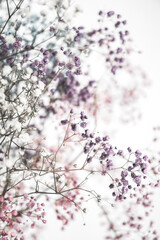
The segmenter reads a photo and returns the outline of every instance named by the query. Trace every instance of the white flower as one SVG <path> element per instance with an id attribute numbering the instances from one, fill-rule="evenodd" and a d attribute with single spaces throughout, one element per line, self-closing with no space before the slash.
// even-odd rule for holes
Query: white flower
<path id="1" fill-rule="evenodd" d="M 24 155 L 24 150 L 22 149 L 19 150 L 19 155 L 22 156 Z"/>
<path id="2" fill-rule="evenodd" d="M 33 70 L 29 67 L 28 66 L 25 70 L 25 73 L 23 77 L 25 79 L 31 78 L 30 77 L 33 72 Z"/>
<path id="3" fill-rule="evenodd" d="M 64 17 L 64 18 L 67 23 L 71 21 L 73 18 L 73 12 L 69 11 L 66 11 Z"/>
<path id="4" fill-rule="evenodd" d="M 5 96 L 4 91 L 1 87 L 0 92 L 0 103 L 3 103 L 5 100 Z"/>
<path id="5" fill-rule="evenodd" d="M 26 109 L 28 113 L 31 113 L 32 111 L 31 107 L 29 107 Z"/>
<path id="6" fill-rule="evenodd" d="M 17 109 L 19 116 L 24 110 L 23 106 L 17 106 Z"/>
<path id="7" fill-rule="evenodd" d="M 67 34 L 66 39 L 69 41 L 73 41 L 73 40 L 75 36 L 75 31 L 73 29 Z"/>
<path id="8" fill-rule="evenodd" d="M 21 124 L 18 120 L 15 126 L 16 129 L 19 133 L 21 130 Z"/>
<path id="9" fill-rule="evenodd" d="M 49 151 L 47 149 L 43 148 L 41 151 L 41 155 L 44 157 L 50 156 L 51 155 Z"/>
<path id="10" fill-rule="evenodd" d="M 34 179 L 37 181 L 41 180 L 41 178 L 42 178 L 40 174 L 35 173 Z"/>
<path id="11" fill-rule="evenodd" d="M 83 10 L 81 6 L 80 5 L 76 5 L 76 10 L 79 12 L 83 12 Z"/>
<path id="12" fill-rule="evenodd" d="M 41 5 L 46 5 L 46 0 L 40 0 L 39 3 Z"/>
<path id="13" fill-rule="evenodd" d="M 40 14 L 44 17 L 47 15 L 47 11 L 43 10 L 41 10 Z"/>
<path id="14" fill-rule="evenodd" d="M 31 78 L 31 81 L 36 82 L 37 81 L 37 77 L 33 75 Z"/>
<path id="15" fill-rule="evenodd" d="M 52 1 L 48 1 L 48 5 L 50 8 L 51 9 L 56 8 L 54 7 L 58 4 L 59 0 L 54 0 Z"/>
<path id="16" fill-rule="evenodd" d="M 2 79 L 0 80 L 2 85 L 6 86 L 8 83 L 6 79 Z"/>
<path id="17" fill-rule="evenodd" d="M 4 158 L 4 154 L 2 153 L 0 153 L 0 159 L 3 159 Z"/>
<path id="18" fill-rule="evenodd" d="M 22 68 L 20 63 L 17 63 L 16 66 L 18 70 L 21 70 Z"/>
<path id="19" fill-rule="evenodd" d="M 7 159 L 5 159 L 5 164 L 7 168 L 12 168 L 14 164 L 15 163 L 11 160 Z"/>
<path id="20" fill-rule="evenodd" d="M 21 123 L 19 122 L 17 118 L 15 119 L 14 119 L 8 123 L 8 127 L 12 127 L 11 128 L 18 131 L 19 133 L 21 130 Z"/>
<path id="21" fill-rule="evenodd" d="M 56 27 L 57 30 L 61 31 L 65 29 L 66 28 L 66 24 L 62 22 L 58 22 L 57 26 Z"/>
<path id="22" fill-rule="evenodd" d="M 62 8 L 67 9 L 68 7 L 68 1 L 67 0 L 63 0 Z"/>
<path id="23" fill-rule="evenodd" d="M 12 121 L 8 120 L 5 126 L 7 130 L 8 129 L 12 128 Z"/>
<path id="24" fill-rule="evenodd" d="M 60 52 L 56 55 L 60 63 L 61 62 L 66 62 L 67 58 L 63 53 L 64 52 Z"/>
<path id="25" fill-rule="evenodd" d="M 27 103 L 27 99 L 25 95 L 21 96 L 20 95 L 20 100 L 23 105 L 26 105 Z"/>
<path id="26" fill-rule="evenodd" d="M 50 98 L 46 96 L 43 96 L 41 99 L 43 104 L 47 106 L 50 104 Z"/>
<path id="27" fill-rule="evenodd" d="M 17 81 L 17 77 L 16 72 L 13 72 L 12 75 L 12 79 L 11 77 L 12 82 L 16 82 Z"/>
<path id="28" fill-rule="evenodd" d="M 5 129 L 1 129 L 0 133 L 2 134 L 0 135 L 5 135 L 6 133 Z"/>
<path id="29" fill-rule="evenodd" d="M 10 72 L 12 71 L 12 68 L 10 66 L 6 65 L 3 67 L 3 75 L 7 75 L 11 73 Z"/>
<path id="30" fill-rule="evenodd" d="M 27 133 L 22 133 L 20 136 L 20 140 L 25 143 L 28 143 L 30 139 L 29 134 Z"/>
<path id="31" fill-rule="evenodd" d="M 35 96 L 38 97 L 41 95 L 42 91 L 41 90 L 37 88 L 34 93 L 35 93 Z"/>
<path id="32" fill-rule="evenodd" d="M 29 67 L 27 67 L 26 70 L 27 74 L 31 75 L 33 72 L 33 70 Z"/>
<path id="33" fill-rule="evenodd" d="M 45 85 L 42 81 L 39 81 L 39 87 L 42 91 L 44 89 Z"/>
<path id="34" fill-rule="evenodd" d="M 9 102 L 7 109 L 9 111 L 13 111 L 14 110 L 14 106 L 10 103 Z"/>
<path id="35" fill-rule="evenodd" d="M 28 13 L 29 15 L 30 10 L 29 6 L 24 8 L 21 10 L 21 17 L 23 18 L 27 17 Z"/>
<path id="36" fill-rule="evenodd" d="M 13 35 L 11 34 L 5 37 L 5 39 L 7 44 L 13 44 L 15 41 L 15 39 Z"/>

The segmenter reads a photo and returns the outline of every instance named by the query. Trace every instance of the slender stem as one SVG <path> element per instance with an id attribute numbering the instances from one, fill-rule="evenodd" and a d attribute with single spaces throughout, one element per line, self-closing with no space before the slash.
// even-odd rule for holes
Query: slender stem
<path id="1" fill-rule="evenodd" d="M 20 1 L 11 14 L 10 15 L 10 11 L 9 14 L 8 19 L 6 21 L 3 27 L 2 28 L 1 32 L 0 33 L 1 34 L 2 34 L 8 23 L 12 17 L 20 8 L 24 0 L 20 0 Z M 9 11 L 8 7 L 7 8 Z M 8 4 L 8 1 L 7 2 Z"/>
<path id="2" fill-rule="evenodd" d="M 10 12 L 8 0 L 6 0 L 7 7 L 8 13 L 9 18 L 10 16 Z"/>

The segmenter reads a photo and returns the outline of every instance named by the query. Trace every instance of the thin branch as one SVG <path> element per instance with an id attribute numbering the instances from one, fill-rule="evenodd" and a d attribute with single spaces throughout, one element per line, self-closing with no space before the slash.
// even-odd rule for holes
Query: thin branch
<path id="1" fill-rule="evenodd" d="M 8 0 L 6 0 L 7 7 L 8 13 L 9 18 L 11 16 L 9 6 Z"/>
<path id="2" fill-rule="evenodd" d="M 2 29 L 0 33 L 1 34 L 2 34 L 8 23 L 12 17 L 20 8 L 24 0 L 21 0 L 18 4 L 13 11 L 9 16 L 4 25 L 2 28 Z"/>

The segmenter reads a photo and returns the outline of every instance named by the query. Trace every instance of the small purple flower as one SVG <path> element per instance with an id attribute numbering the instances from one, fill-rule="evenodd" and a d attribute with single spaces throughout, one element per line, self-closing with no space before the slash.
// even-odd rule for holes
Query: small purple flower
<path id="1" fill-rule="evenodd" d="M 87 159 L 87 163 L 90 163 L 92 161 L 92 157 L 88 157 Z"/>
<path id="2" fill-rule="evenodd" d="M 113 165 L 113 164 L 112 160 L 109 160 L 108 158 L 106 168 L 108 170 L 110 170 Z"/>
<path id="3" fill-rule="evenodd" d="M 127 149 L 129 153 L 132 151 L 132 150 L 129 146 Z"/>
<path id="4" fill-rule="evenodd" d="M 87 120 L 87 117 L 84 112 L 81 112 L 81 113 L 80 117 L 83 122 L 86 118 Z"/>
<path id="5" fill-rule="evenodd" d="M 86 128 L 87 124 L 86 122 L 81 122 L 80 125 L 82 128 Z"/>
<path id="6" fill-rule="evenodd" d="M 112 73 L 115 74 L 117 69 L 117 66 L 113 66 L 111 70 Z"/>
<path id="7" fill-rule="evenodd" d="M 128 173 L 127 171 L 122 171 L 121 174 L 122 179 L 123 178 L 127 177 Z"/>
<path id="8" fill-rule="evenodd" d="M 55 89 L 51 89 L 50 91 L 53 96 L 55 92 Z"/>
<path id="9" fill-rule="evenodd" d="M 101 160 L 105 160 L 103 159 L 107 158 L 107 154 L 104 152 L 103 152 L 100 157 Z"/>
<path id="10" fill-rule="evenodd" d="M 104 39 L 100 39 L 98 42 L 101 47 L 104 43 Z"/>
<path id="11" fill-rule="evenodd" d="M 92 141 L 90 141 L 89 144 L 90 148 L 94 146 L 96 144 Z"/>
<path id="12" fill-rule="evenodd" d="M 114 184 L 110 184 L 109 187 L 111 189 L 115 188 L 114 187 Z"/>
<path id="13" fill-rule="evenodd" d="M 72 75 L 72 73 L 69 69 L 66 73 L 66 76 L 71 77 Z"/>
<path id="14" fill-rule="evenodd" d="M 118 182 L 118 187 L 122 186 L 122 183 L 120 182 Z"/>
<path id="15" fill-rule="evenodd" d="M 128 36 L 129 35 L 129 31 L 125 31 L 125 35 Z"/>
<path id="16" fill-rule="evenodd" d="M 62 125 L 66 125 L 68 122 L 68 120 L 62 120 L 61 123 Z"/>
<path id="17" fill-rule="evenodd" d="M 127 193 L 128 192 L 128 188 L 122 187 L 122 193 L 123 195 Z"/>
<path id="18" fill-rule="evenodd" d="M 81 75 L 82 73 L 82 72 L 80 68 L 78 69 L 74 72 L 76 76 L 77 75 Z"/>
<path id="19" fill-rule="evenodd" d="M 121 53 L 122 52 L 122 48 L 117 48 L 117 54 Z"/>
<path id="20" fill-rule="evenodd" d="M 89 147 L 85 146 L 84 148 L 84 152 L 86 155 L 89 151 Z"/>
<path id="21" fill-rule="evenodd" d="M 85 133 L 82 133 L 82 137 L 84 138 L 88 138 L 89 137 L 88 130 L 85 130 Z"/>
<path id="22" fill-rule="evenodd" d="M 98 14 L 101 16 L 103 13 L 104 12 L 100 10 Z"/>
<path id="23" fill-rule="evenodd" d="M 137 185 L 138 187 L 141 183 L 141 176 L 137 176 L 133 178 L 134 181 Z"/>
<path id="24" fill-rule="evenodd" d="M 138 159 L 142 154 L 139 150 L 136 150 L 135 155 Z"/>
<path id="25" fill-rule="evenodd" d="M 94 138 L 94 133 L 91 133 L 90 136 L 90 138 Z"/>
<path id="26" fill-rule="evenodd" d="M 51 26 L 49 30 L 51 31 L 49 32 L 53 32 L 51 33 L 55 32 L 55 28 Z"/>
<path id="27" fill-rule="evenodd" d="M 110 147 L 107 151 L 108 155 L 114 155 L 114 152 L 112 148 Z"/>
<path id="28" fill-rule="evenodd" d="M 121 15 L 119 14 L 117 14 L 117 19 L 121 18 Z"/>
<path id="29" fill-rule="evenodd" d="M 119 195 L 118 197 L 120 201 L 121 200 L 123 199 L 123 195 Z"/>
<path id="30" fill-rule="evenodd" d="M 143 156 L 143 158 L 146 162 L 148 160 L 148 156 L 144 155 L 146 156 Z"/>
<path id="31" fill-rule="evenodd" d="M 123 156 L 123 151 L 122 150 L 118 150 L 117 155 Z"/>
<path id="32" fill-rule="evenodd" d="M 132 171 L 133 167 L 129 166 L 128 169 L 128 171 Z"/>
<path id="33" fill-rule="evenodd" d="M 106 175 L 106 171 L 103 170 L 101 174 L 104 176 Z"/>
<path id="34" fill-rule="evenodd" d="M 107 137 L 106 135 L 104 138 L 103 136 L 103 141 L 108 141 L 109 139 L 108 135 Z"/>
<path id="35" fill-rule="evenodd" d="M 124 179 L 122 179 L 122 182 L 123 186 L 127 186 L 128 185 L 128 181 Z"/>
<path id="36" fill-rule="evenodd" d="M 142 163 L 140 164 L 141 170 L 143 173 L 146 173 L 147 169 L 147 164 L 146 163 Z"/>
<path id="37" fill-rule="evenodd" d="M 75 61 L 75 66 L 78 67 L 80 67 L 81 64 L 80 60 L 81 59 L 75 56 L 74 63 Z"/>
<path id="38" fill-rule="evenodd" d="M 76 131 L 77 127 L 77 125 L 75 124 L 71 124 L 71 127 L 72 131 Z"/>
<path id="39" fill-rule="evenodd" d="M 114 15 L 116 13 L 113 11 L 109 11 L 107 14 L 108 17 L 110 17 Z"/>
<path id="40" fill-rule="evenodd" d="M 96 143 L 98 143 L 102 140 L 101 139 L 100 137 L 96 137 L 95 139 Z"/>
<path id="41" fill-rule="evenodd" d="M 134 178 L 136 177 L 136 174 L 133 172 L 131 172 L 131 177 Z"/>
<path id="42" fill-rule="evenodd" d="M 115 25 L 116 29 L 117 28 L 119 27 L 121 22 L 119 20 Z"/>

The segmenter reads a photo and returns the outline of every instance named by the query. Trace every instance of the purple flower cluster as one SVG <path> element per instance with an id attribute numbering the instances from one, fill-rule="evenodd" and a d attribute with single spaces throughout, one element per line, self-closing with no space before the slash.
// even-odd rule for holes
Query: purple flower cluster
<path id="1" fill-rule="evenodd" d="M 101 174 L 104 175 L 117 168 L 114 165 L 114 157 L 118 156 L 123 159 L 125 159 L 125 155 L 123 151 L 121 150 L 117 150 L 117 148 L 112 146 L 108 141 L 109 140 L 108 136 L 101 138 L 100 136 L 96 136 L 92 133 L 90 133 L 88 129 L 85 129 L 83 133 L 81 135 L 86 141 L 86 142 L 83 149 L 84 154 L 88 154 L 86 160 L 87 164 L 91 164 L 91 161 L 94 165 L 96 163 L 94 159 L 98 159 Z M 148 158 L 146 155 L 142 157 L 142 153 L 138 150 L 134 153 L 132 153 L 130 148 L 128 148 L 129 156 L 134 155 L 134 157 L 132 161 L 126 161 L 123 168 L 123 164 L 121 168 L 121 173 L 120 178 L 115 178 L 113 182 L 109 186 L 110 189 L 114 189 L 114 188 L 118 189 L 118 192 L 114 191 L 113 190 L 112 195 L 121 200 L 126 198 L 126 193 L 127 195 L 128 190 L 134 189 L 134 183 L 138 186 L 140 186 L 143 178 L 147 177 L 145 175 L 147 167 L 147 163 Z M 80 122 L 80 126 L 84 127 L 81 125 L 85 122 Z M 85 128 L 86 126 L 86 121 L 85 123 Z M 81 120 L 83 119 L 82 117 Z"/>
<path id="2" fill-rule="evenodd" d="M 113 147 L 109 142 L 109 137 L 107 136 L 104 137 L 96 136 L 96 134 L 90 132 L 89 129 L 86 129 L 87 125 L 87 117 L 84 112 L 81 112 L 80 117 L 80 121 L 77 123 L 71 123 L 71 130 L 76 132 L 78 124 L 83 130 L 81 136 L 85 142 L 83 149 L 84 154 L 87 155 L 86 160 L 86 164 L 91 167 L 98 163 L 99 163 L 99 171 L 103 176 L 107 175 L 111 176 L 112 171 L 117 169 L 114 163 L 114 159 L 118 157 L 126 161 L 125 165 L 124 162 L 121 167 L 117 168 L 122 171 L 119 178 L 111 178 L 112 182 L 108 187 L 115 190 L 111 194 L 120 200 L 126 199 L 126 195 L 129 190 L 134 189 L 134 185 L 139 186 L 141 185 L 142 179 L 146 177 L 145 174 L 146 173 L 148 157 L 145 155 L 143 156 L 141 152 L 138 150 L 133 153 L 130 147 L 126 149 L 129 155 L 128 159 L 133 158 L 132 160 L 126 160 L 125 153 L 121 150 L 117 149 L 117 147 Z M 62 120 L 61 122 L 63 125 L 69 122 L 66 120 Z"/>
<path id="3" fill-rule="evenodd" d="M 118 194 L 118 198 L 121 200 L 126 198 L 125 196 L 128 191 L 128 190 L 132 189 L 132 182 L 133 182 L 138 186 L 140 186 L 141 185 L 142 177 L 144 178 L 147 176 L 143 175 L 146 173 L 147 165 L 146 160 L 147 162 L 148 158 L 146 155 L 142 157 L 142 153 L 138 150 L 134 153 L 135 158 L 132 162 L 132 166 L 131 167 L 130 163 L 128 167 L 121 171 L 121 177 L 120 179 L 116 178 L 115 183 L 110 184 L 109 186 L 111 189 L 115 187 L 115 186 L 119 188 L 120 194 Z M 115 192 L 112 193 L 113 196 L 117 196 Z M 131 152 L 130 150 L 132 149 L 128 148 L 128 151 Z M 117 154 L 120 155 L 118 150 Z"/>

